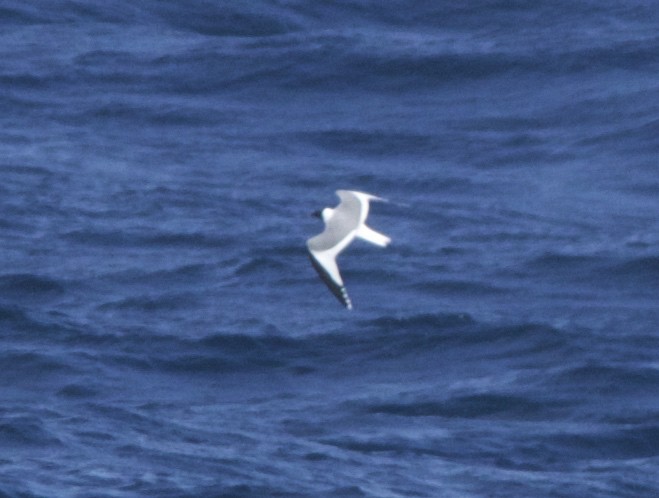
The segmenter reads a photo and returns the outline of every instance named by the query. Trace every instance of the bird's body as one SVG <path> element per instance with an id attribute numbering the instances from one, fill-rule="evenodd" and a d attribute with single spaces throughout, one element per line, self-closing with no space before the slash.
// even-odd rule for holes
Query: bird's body
<path id="1" fill-rule="evenodd" d="M 346 308 L 352 309 L 352 304 L 346 290 L 336 262 L 337 256 L 357 237 L 384 248 L 391 242 L 390 238 L 369 228 L 365 223 L 369 209 L 370 200 L 384 201 L 384 199 L 362 192 L 343 190 L 337 190 L 337 194 L 342 202 L 335 208 L 324 208 L 320 214 L 325 224 L 325 230 L 307 241 L 310 259 L 314 267 L 333 293 Z"/>

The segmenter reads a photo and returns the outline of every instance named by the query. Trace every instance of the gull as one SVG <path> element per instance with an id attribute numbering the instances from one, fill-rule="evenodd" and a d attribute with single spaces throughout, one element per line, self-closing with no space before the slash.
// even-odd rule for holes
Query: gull
<path id="1" fill-rule="evenodd" d="M 386 199 L 362 192 L 346 190 L 337 190 L 336 193 L 341 201 L 338 206 L 332 209 L 327 207 L 313 214 L 324 220 L 325 228 L 323 232 L 307 240 L 307 246 L 311 263 L 330 290 L 348 310 L 352 309 L 352 304 L 345 287 L 336 262 L 337 257 L 356 237 L 381 247 L 385 247 L 391 242 L 390 238 L 366 226 L 365 222 L 369 209 L 369 201 L 386 201 Z"/>

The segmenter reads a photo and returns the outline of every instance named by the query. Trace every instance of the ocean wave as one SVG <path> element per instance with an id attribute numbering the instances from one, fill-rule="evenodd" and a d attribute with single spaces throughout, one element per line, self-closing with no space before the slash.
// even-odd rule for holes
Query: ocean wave
<path id="1" fill-rule="evenodd" d="M 657 62 L 659 39 L 628 41 L 600 46 L 601 42 L 580 39 L 570 51 L 549 45 L 534 49 L 515 43 L 507 45 L 487 43 L 487 35 L 476 37 L 458 32 L 447 35 L 446 31 L 416 33 L 412 24 L 407 34 L 385 28 L 374 32 L 365 27 L 349 30 L 315 26 L 296 13 L 272 5 L 265 12 L 251 7 L 222 5 L 208 12 L 208 5 L 185 7 L 161 2 L 160 6 L 122 22 L 127 26 L 141 25 L 153 28 L 163 23 L 167 28 L 211 36 L 205 42 L 137 53 L 126 49 L 96 48 L 73 55 L 75 71 L 64 65 L 54 65 L 45 72 L 24 68 L 19 71 L 0 75 L 0 83 L 22 89 L 47 89 L 57 86 L 83 85 L 113 89 L 149 88 L 161 90 L 160 94 L 220 94 L 228 92 L 323 90 L 369 91 L 434 90 L 439 85 L 454 85 L 458 82 L 484 81 L 507 76 L 548 76 L 617 69 L 642 69 Z M 164 104 L 155 109 L 138 102 L 129 105 L 124 101 L 105 98 L 89 107 L 67 112 L 69 119 L 111 119 L 128 123 L 130 116 L 152 125 L 181 126 L 218 125 L 224 119 L 221 112 L 207 113 L 196 107 L 181 108 Z M 392 137 L 403 150 L 442 150 L 443 143 L 436 137 L 410 134 Z M 368 149 L 371 138 L 365 130 L 363 136 L 353 137 L 354 146 Z M 334 136 L 309 136 L 311 140 L 331 145 Z M 649 137 L 657 126 L 651 124 L 639 132 Z M 523 155 L 524 148 L 515 156 L 518 162 L 533 156 Z M 555 148 L 547 147 L 543 157 L 550 157 Z M 528 134 L 522 140 L 538 140 Z M 65 35 L 60 33 L 61 44 L 65 44 Z"/>
<path id="2" fill-rule="evenodd" d="M 425 456 L 431 456 L 447 458 L 450 456 L 450 450 L 441 445 L 438 441 L 424 440 L 426 441 L 411 441 L 404 438 L 398 438 L 394 437 L 388 438 L 362 438 L 341 437 L 337 438 L 329 438 L 321 439 L 321 443 L 353 452 L 369 455 L 383 453 L 395 455 L 401 457 L 406 455 Z"/>
<path id="3" fill-rule="evenodd" d="M 494 28 L 483 26 L 482 19 L 487 17 L 495 25 L 522 32 L 526 24 L 533 22 L 540 28 L 551 28 L 559 24 L 561 29 L 568 30 L 573 25 L 562 17 L 568 11 L 572 17 L 593 23 L 593 13 L 598 14 L 607 10 L 587 3 L 577 4 L 565 1 L 541 1 L 531 4 L 477 0 L 468 5 L 424 2 L 411 9 L 405 1 L 395 0 L 373 8 L 374 3 L 361 0 L 347 0 L 321 3 L 298 0 L 283 2 L 275 0 L 256 0 L 247 4 L 227 2 L 208 3 L 203 0 L 191 0 L 184 5 L 174 0 L 138 4 L 125 0 L 117 0 L 110 5 L 100 0 L 74 1 L 57 0 L 38 0 L 28 3 L 2 6 L 2 19 L 5 24 L 82 22 L 99 23 L 142 23 L 164 22 L 171 27 L 216 36 L 268 36 L 304 26 L 360 24 L 371 26 L 390 26 L 400 29 L 412 26 L 426 30 L 430 28 L 453 30 L 484 30 L 489 33 Z M 635 2 L 629 8 L 616 11 L 620 20 L 620 28 L 644 15 L 653 13 L 651 4 Z"/>
<path id="4" fill-rule="evenodd" d="M 530 263 L 533 266 L 545 270 L 557 270 L 571 272 L 578 269 L 590 268 L 601 265 L 607 260 L 604 256 L 584 254 L 568 254 L 552 252 L 548 252 L 533 259 Z"/>
<path id="5" fill-rule="evenodd" d="M 585 139 L 580 142 L 580 144 L 599 147 L 604 146 L 626 152 L 656 154 L 659 150 L 659 140 L 656 139 L 659 134 L 659 120 L 654 119 L 650 121 L 642 124 L 636 124 L 630 127 L 619 128 L 615 131 L 610 131 L 591 137 Z"/>
<path id="6" fill-rule="evenodd" d="M 264 1 L 253 2 L 248 5 L 226 3 L 210 4 L 201 0 L 192 0 L 184 5 L 172 0 L 137 5 L 133 2 L 118 0 L 111 5 L 98 0 L 77 1 L 53 0 L 0 8 L 2 23 L 15 25 L 28 24 L 58 24 L 81 23 L 119 24 L 129 25 L 139 23 L 164 25 L 172 29 L 212 36 L 270 36 L 287 32 L 297 27 L 293 17 L 275 3 Z"/>
<path id="7" fill-rule="evenodd" d="M 164 103 L 156 108 L 151 105 L 145 105 L 137 103 L 129 103 L 117 97 L 117 101 L 105 103 L 94 102 L 87 104 L 84 108 L 74 110 L 70 113 L 61 117 L 60 122 L 74 124 L 91 121 L 118 124 L 122 123 L 127 126 L 145 125 L 161 127 L 203 127 L 223 124 L 227 118 L 220 113 L 210 113 L 203 108 L 177 106 Z"/>
<path id="8" fill-rule="evenodd" d="M 135 311 L 147 313 L 159 311 L 176 310 L 191 308 L 195 306 L 199 298 L 197 294 L 187 293 L 160 293 L 156 295 L 144 295 L 124 298 L 119 300 L 105 303 L 100 305 L 98 309 L 102 311 L 114 310 L 125 311 Z"/>
<path id="9" fill-rule="evenodd" d="M 407 316 L 386 316 L 367 321 L 362 323 L 365 327 L 373 328 L 385 332 L 400 330 L 404 330 L 416 332 L 424 330 L 439 330 L 454 329 L 458 327 L 472 326 L 476 324 L 475 320 L 468 314 L 446 314 L 438 313 L 436 314 L 422 314 Z"/>
<path id="10" fill-rule="evenodd" d="M 613 273 L 626 278 L 631 278 L 640 282 L 644 282 L 655 286 L 659 286 L 659 256 L 647 256 L 645 257 L 632 258 L 613 267 Z"/>
<path id="11" fill-rule="evenodd" d="M 591 362 L 571 366 L 553 374 L 552 379 L 547 381 L 549 385 L 556 383 L 564 388 L 579 390 L 587 388 L 596 392 L 609 393 L 616 390 L 622 394 L 637 390 L 649 393 L 649 390 L 656 392 L 659 385 L 659 368 L 641 365 L 637 366 L 623 365 L 605 365 Z"/>
<path id="12" fill-rule="evenodd" d="M 650 181 L 651 182 L 640 182 L 636 184 L 628 185 L 627 190 L 633 194 L 639 194 L 647 196 L 653 197 L 659 196 L 659 183 Z"/>
<path id="13" fill-rule="evenodd" d="M 18 362 L 29 372 L 56 372 L 64 374 L 99 363 L 109 366 L 129 367 L 141 371 L 183 372 L 202 375 L 214 373 L 271 371 L 307 375 L 328 371 L 374 370 L 382 363 L 407 365 L 411 358 L 444 358 L 450 351 L 452 355 L 467 355 L 472 361 L 503 358 L 518 358 L 520 362 L 533 361 L 551 362 L 551 357 L 558 351 L 565 351 L 570 340 L 560 331 L 542 324 L 526 323 L 497 325 L 478 322 L 468 314 L 420 314 L 405 316 L 386 316 L 357 322 L 346 330 L 290 337 L 283 331 L 263 320 L 255 321 L 246 328 L 251 332 L 243 334 L 229 333 L 233 326 L 229 323 L 221 326 L 228 330 L 195 338 L 187 335 L 163 334 L 149 328 L 144 321 L 174 317 L 200 307 L 199 300 L 194 293 L 150 292 L 146 291 L 131 296 L 105 302 L 94 309 L 92 316 L 121 318 L 113 333 L 106 333 L 103 328 L 91 324 L 68 323 L 66 314 L 44 316 L 43 320 L 34 318 L 20 307 L 0 306 L 0 323 L 4 322 L 7 330 L 13 330 L 16 340 L 27 340 L 36 331 L 45 330 L 48 343 L 77 346 L 77 356 L 63 356 L 57 360 L 41 356 L 5 357 L 3 362 Z M 441 368 L 442 362 L 432 361 L 433 368 Z M 187 328 L 187 320 L 180 320 L 180 327 Z M 144 330 L 137 326 L 137 322 L 143 323 Z"/>
<path id="14" fill-rule="evenodd" d="M 378 156 L 417 155 L 430 153 L 438 150 L 441 146 L 442 140 L 434 136 L 404 132 L 391 132 L 370 130 L 346 129 L 335 129 L 326 131 L 306 132 L 299 134 L 300 138 L 314 145 L 336 152 Z"/>
<path id="15" fill-rule="evenodd" d="M 542 416 L 549 418 L 553 404 L 543 400 L 535 400 L 528 397 L 512 395 L 485 393 L 481 394 L 460 395 L 443 400 L 419 400 L 412 402 L 402 402 L 374 403 L 363 406 L 364 411 L 368 413 L 409 417 L 478 418 L 486 418 L 527 419 Z"/>
<path id="16" fill-rule="evenodd" d="M 91 84 L 109 83 L 146 85 L 181 94 L 201 94 L 234 91 L 244 92 L 255 88 L 271 92 L 274 88 L 287 90 L 312 89 L 350 90 L 367 89 L 391 90 L 401 88 L 431 88 L 435 85 L 469 79 L 480 79 L 516 71 L 547 71 L 546 66 L 527 54 L 479 52 L 480 47 L 475 47 L 471 54 L 467 49 L 457 53 L 439 43 L 430 53 L 420 54 L 413 46 L 408 53 L 398 53 L 399 42 L 396 38 L 372 40 L 362 33 L 311 31 L 270 38 L 256 43 L 249 39 L 232 39 L 230 43 L 215 44 L 145 56 L 138 61 L 131 61 L 135 56 L 122 53 L 95 51 L 80 55 L 78 78 Z M 429 137 L 408 137 L 403 143 L 410 147 L 410 138 L 425 148 L 438 146 Z M 39 84 L 39 80 L 32 82 L 26 80 L 23 84 Z M 139 62 L 139 72 L 134 69 L 135 62 Z"/>
<path id="17" fill-rule="evenodd" d="M 86 343 L 92 345 L 97 341 L 104 344 L 105 352 L 102 356 L 102 362 L 117 363 L 141 370 L 158 370 L 201 374 L 257 371 L 288 372 L 297 375 L 306 375 L 329 369 L 360 368 L 383 361 L 403 360 L 421 352 L 430 353 L 434 350 L 444 352 L 447 347 L 459 349 L 464 341 L 457 338 L 468 319 L 458 317 L 418 318 L 405 321 L 395 320 L 373 322 L 348 335 L 338 332 L 292 338 L 267 326 L 267 333 L 247 334 L 219 333 L 195 340 L 171 336 L 151 336 L 149 348 L 145 348 L 142 336 L 135 333 L 119 337 L 103 337 L 87 336 Z M 395 323 L 404 323 L 406 328 L 393 335 Z M 425 324 L 424 331 L 411 325 L 416 322 Z M 441 324 L 442 330 L 434 329 L 427 322 Z M 502 340 L 500 336 L 489 338 L 493 341 Z"/>
<path id="18" fill-rule="evenodd" d="M 59 22 L 63 19 L 57 15 L 67 11 L 61 8 L 64 2 L 61 0 L 55 0 L 52 2 L 41 2 L 37 0 L 36 2 L 22 2 L 11 5 L 3 5 L 0 9 L 0 23 L 4 25 L 17 25 L 46 24 L 55 22 Z"/>
<path id="19" fill-rule="evenodd" d="M 0 368 L 3 372 L 0 380 L 3 382 L 11 381 L 17 383 L 21 383 L 25 381 L 47 381 L 54 375 L 61 374 L 76 373 L 77 369 L 69 362 L 64 358 L 57 357 L 53 355 L 29 351 L 15 350 L 5 351 L 0 354 Z"/>
<path id="20" fill-rule="evenodd" d="M 227 238 L 210 235 L 206 233 L 194 233 L 156 232 L 147 233 L 143 231 L 129 230 L 108 230 L 89 228 L 73 230 L 63 233 L 62 237 L 76 243 L 87 245 L 102 246 L 139 247 L 178 247 L 201 248 L 225 248 L 231 241 Z"/>
<path id="21" fill-rule="evenodd" d="M 577 460 L 598 459 L 604 454 L 607 459 L 614 460 L 647 459 L 659 456 L 659 427 L 652 424 L 643 427 L 624 429 L 600 430 L 588 433 L 583 432 L 563 434 L 558 434 L 542 437 L 542 444 L 546 445 L 548 451 L 566 463 Z"/>
<path id="22" fill-rule="evenodd" d="M 433 53 L 419 54 L 417 49 L 402 54 L 395 50 L 398 46 L 398 39 L 381 39 L 371 41 L 360 33 L 334 33 L 295 38 L 293 47 L 275 50 L 271 48 L 262 50 L 270 55 L 261 66 L 262 70 L 256 73 L 252 67 L 249 73 L 235 74 L 233 81 L 225 80 L 225 84 L 240 85 L 257 83 L 261 86 L 273 86 L 291 89 L 308 88 L 330 88 L 334 90 L 347 89 L 391 90 L 402 88 L 430 88 L 438 84 L 446 84 L 461 80 L 482 79 L 515 70 L 520 66 L 534 66 L 523 57 L 504 53 L 452 53 L 450 48 L 437 46 Z M 416 142 L 426 147 L 435 146 L 428 137 L 413 137 Z M 251 54 L 254 62 L 266 55 L 255 52 Z M 527 71 L 533 67 L 522 67 Z M 383 49 L 383 45 L 391 50 Z"/>
<path id="23" fill-rule="evenodd" d="M 562 331 L 543 324 L 529 323 L 502 325 L 490 325 L 477 322 L 468 314 L 423 314 L 406 317 L 384 317 L 368 321 L 363 324 L 366 330 L 372 330 L 376 334 L 387 334 L 401 355 L 420 349 L 427 351 L 440 346 L 444 348 L 449 345 L 456 348 L 467 347 L 477 347 L 481 349 L 479 355 L 494 357 L 515 354 L 542 354 L 549 351 L 563 348 L 568 342 Z M 400 334 L 391 339 L 391 334 L 396 332 Z"/>
<path id="24" fill-rule="evenodd" d="M 371 41 L 368 35 L 358 33 L 334 33 L 332 37 L 324 34 L 320 38 L 312 35 L 307 39 L 298 36 L 296 46 L 270 55 L 266 72 L 259 73 L 257 82 L 291 88 L 313 88 L 391 90 L 403 88 L 430 89 L 439 85 L 454 84 L 459 81 L 477 81 L 510 75 L 543 76 L 589 72 L 607 69 L 636 67 L 640 69 L 655 62 L 659 39 L 610 46 L 597 48 L 586 42 L 580 47 L 567 52 L 547 46 L 541 54 L 519 46 L 495 49 L 464 39 L 457 50 L 454 44 L 430 35 L 421 40 L 421 48 L 416 42 L 407 48 L 394 34 L 384 38 L 380 32 L 378 39 Z M 239 80 L 241 84 L 250 83 L 245 73 Z M 421 137 L 423 146 L 428 147 L 428 138 Z M 291 61 L 298 61 L 292 66 Z"/>
<path id="25" fill-rule="evenodd" d="M 176 265 L 170 268 L 152 270 L 146 271 L 133 269 L 110 273 L 102 276 L 102 278 L 125 284 L 129 283 L 134 284 L 161 285 L 168 286 L 198 281 L 213 271 L 212 265 L 197 263 L 199 264 L 190 264 Z"/>
<path id="26" fill-rule="evenodd" d="M 209 248 L 214 249 L 225 248 L 234 241 L 229 237 L 216 236 L 201 232 L 191 233 L 161 232 L 150 235 L 146 235 L 142 237 L 143 244 L 148 245 L 175 247 Z"/>
<path id="27" fill-rule="evenodd" d="M 510 294 L 512 291 L 503 287 L 499 287 L 485 282 L 457 280 L 435 280 L 417 283 L 413 287 L 424 292 L 446 295 L 466 295 L 470 296 L 499 295 Z"/>
<path id="28" fill-rule="evenodd" d="M 287 361 L 271 355 L 267 356 L 247 355 L 231 357 L 223 357 L 193 354 L 191 355 L 178 355 L 168 358 L 160 358 L 152 359 L 148 364 L 150 369 L 154 369 L 165 372 L 173 373 L 208 374 L 216 374 L 242 372 L 270 371 L 288 366 Z"/>
<path id="29" fill-rule="evenodd" d="M 287 269 L 287 266 L 282 262 L 274 258 L 262 256 L 257 256 L 251 258 L 247 261 L 237 266 L 234 272 L 236 276 L 244 277 L 252 275 L 261 276 L 266 272 L 270 272 L 281 273 Z"/>
<path id="30" fill-rule="evenodd" d="M 192 339 L 169 335 L 163 336 L 155 335 L 150 331 L 148 345 L 140 331 L 132 329 L 130 333 L 121 336 L 83 335 L 78 343 L 92 348 L 93 353 L 89 361 L 103 364 L 111 368 L 126 367 L 141 372 L 154 372 L 182 374 L 208 375 L 241 372 L 273 371 L 293 367 L 304 350 L 297 341 L 273 336 L 256 336 L 232 334 L 218 334 L 199 339 Z M 60 394 L 64 396 L 88 396 L 94 393 L 78 393 L 80 386 L 72 385 Z"/>
<path id="31" fill-rule="evenodd" d="M 659 258 L 653 255 L 633 257 L 606 256 L 602 255 L 548 253 L 529 261 L 529 268 L 540 273 L 544 278 L 553 279 L 559 278 L 566 281 L 600 285 L 602 288 L 621 287 L 629 289 L 642 289 L 659 285 Z"/>
<path id="32" fill-rule="evenodd" d="M 561 428 L 544 430 L 537 433 L 506 433 L 505 441 L 491 446 L 489 441 L 474 441 L 457 435 L 416 438 L 401 436 L 359 437 L 348 435 L 319 439 L 323 444 L 366 455 L 387 454 L 398 457 L 421 456 L 433 456 L 454 462 L 473 462 L 479 465 L 489 461 L 495 468 L 526 471 L 573 470 L 575 464 L 602 462 L 602 454 L 606 456 L 605 461 L 612 465 L 620 461 L 655 458 L 658 454 L 657 443 L 659 428 L 652 423 L 643 427 L 624 429 L 612 429 L 606 426 L 596 426 L 587 430 L 572 430 Z M 505 399 L 494 401 L 495 406 Z M 498 426 L 498 430 L 504 430 L 502 426 Z"/>
<path id="33" fill-rule="evenodd" d="M 58 296 L 65 292 L 65 285 L 59 281 L 51 278 L 40 275 L 27 273 L 25 274 L 10 274 L 0 275 L 0 291 L 5 297 L 12 296 L 15 298 L 27 299 L 44 298 Z"/>
<path id="34" fill-rule="evenodd" d="M 5 331 L 11 330 L 19 335 L 26 334 L 48 330 L 48 324 L 45 320 L 43 321 L 36 318 L 22 305 L 10 304 L 0 302 L 0 323 L 5 327 Z"/>
<path id="35" fill-rule="evenodd" d="M 527 264 L 528 269 L 542 276 L 543 278 L 554 279 L 560 278 L 572 282 L 578 281 L 583 282 L 601 281 L 602 277 L 607 275 L 603 273 L 607 266 L 613 264 L 613 260 L 609 257 L 596 254 L 568 254 L 553 252 L 548 252 L 528 261 Z"/>
<path id="36" fill-rule="evenodd" d="M 0 414 L 0 437 L 3 447 L 8 447 L 16 449 L 26 447 L 47 447 L 55 445 L 61 445 L 62 443 L 55 435 L 48 430 L 42 420 L 35 416 L 9 416 L 6 414 Z"/>
<path id="37" fill-rule="evenodd" d="M 168 0 L 159 4 L 157 9 L 151 9 L 151 15 L 161 18 L 171 27 L 210 36 L 223 37 L 235 36 L 242 37 L 260 37 L 277 35 L 299 29 L 297 22 L 285 9 L 278 8 L 278 4 L 261 0 L 247 4 L 236 4 L 228 3 L 210 4 L 198 1 L 188 2 L 184 8 L 176 0 Z"/>
<path id="38" fill-rule="evenodd" d="M 93 388 L 88 385 L 76 383 L 66 385 L 57 391 L 57 395 L 69 399 L 86 399 L 95 397 L 99 395 L 99 390 Z"/>

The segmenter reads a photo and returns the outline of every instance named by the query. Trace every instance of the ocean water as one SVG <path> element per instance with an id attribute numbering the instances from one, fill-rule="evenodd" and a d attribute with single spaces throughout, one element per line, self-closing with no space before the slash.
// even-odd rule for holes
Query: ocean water
<path id="1" fill-rule="evenodd" d="M 659 10 L 652 0 L 433 1 L 305 0 L 203 1 L 1 0 L 0 17 L 0 497 L 617 497 L 659 496 Z M 338 260 L 355 310 L 341 308 L 306 259 L 305 241 L 323 228 L 309 213 L 336 203 L 335 189 L 360 189 L 392 200 L 372 205 L 368 224 L 394 239 L 386 250 L 356 241 Z"/>

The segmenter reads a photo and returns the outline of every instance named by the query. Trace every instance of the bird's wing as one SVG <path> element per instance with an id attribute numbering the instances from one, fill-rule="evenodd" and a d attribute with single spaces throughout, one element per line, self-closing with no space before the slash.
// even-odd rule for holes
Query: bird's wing
<path id="1" fill-rule="evenodd" d="M 372 229 L 365 224 L 362 224 L 356 232 L 356 237 L 357 237 L 363 240 L 381 247 L 385 247 L 392 241 L 389 237 L 383 234 Z"/>
<path id="2" fill-rule="evenodd" d="M 349 234 L 342 240 L 338 242 L 335 246 L 325 250 L 318 250 L 313 248 L 315 239 L 323 236 L 324 232 L 319 235 L 309 240 L 307 243 L 309 250 L 309 254 L 312 264 L 322 279 L 334 295 L 338 298 L 341 303 L 349 309 L 352 309 L 352 304 L 345 287 L 336 262 L 336 258 L 341 251 L 347 247 L 354 238 L 354 232 Z"/>
<path id="3" fill-rule="evenodd" d="M 359 215 L 359 222 L 355 233 L 356 237 L 381 247 L 385 247 L 391 242 L 390 238 L 368 227 L 365 223 L 369 210 L 371 200 L 386 202 L 388 200 L 363 192 L 341 190 L 336 192 L 343 201 L 339 207 L 345 203 L 348 205 L 353 205 L 355 199 L 359 204 L 360 208 Z"/>
<path id="4" fill-rule="evenodd" d="M 335 250 L 339 247 L 338 252 L 333 253 L 335 258 L 353 239 L 355 231 L 360 227 L 363 206 L 359 198 L 349 191 L 343 191 L 336 191 L 341 200 L 340 204 L 332 211 L 332 216 L 326 222 L 324 231 L 318 235 L 309 239 L 306 243 L 311 251 L 324 251 Z"/>
<path id="5" fill-rule="evenodd" d="M 356 228 L 365 221 L 368 214 L 369 206 L 369 194 L 365 194 L 357 191 L 341 190 L 337 190 L 336 193 L 341 200 L 341 201 L 335 210 L 335 214 L 339 213 Z"/>
<path id="6" fill-rule="evenodd" d="M 313 266 L 329 289 L 346 308 L 352 309 L 352 304 L 339 272 L 335 257 L 331 251 L 325 251 L 315 252 L 309 249 L 309 256 Z"/>
<path id="7" fill-rule="evenodd" d="M 353 212 L 357 211 L 357 204 L 359 207 L 359 223 L 363 224 L 368 216 L 370 203 L 371 200 L 385 202 L 387 202 L 387 199 L 363 192 L 357 191 L 339 190 L 336 192 L 342 201 L 338 208 L 345 204 Z"/>

